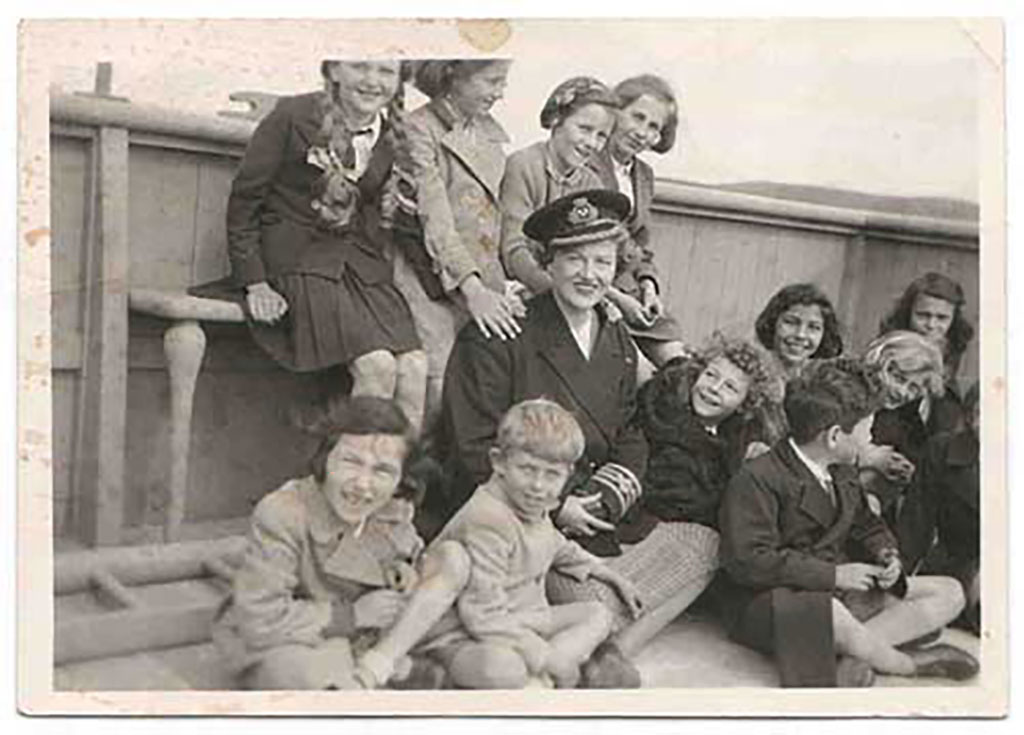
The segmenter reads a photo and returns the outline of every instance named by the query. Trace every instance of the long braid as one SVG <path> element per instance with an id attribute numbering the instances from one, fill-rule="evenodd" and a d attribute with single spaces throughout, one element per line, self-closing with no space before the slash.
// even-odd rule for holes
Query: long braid
<path id="1" fill-rule="evenodd" d="M 381 223 L 384 228 L 394 227 L 396 212 L 401 211 L 407 217 L 416 215 L 415 190 L 412 164 L 409 148 L 406 124 L 405 95 L 405 84 L 411 75 L 411 65 L 406 62 L 401 63 L 401 77 L 397 92 L 389 103 L 387 109 L 394 160 L 389 178 L 383 190 L 381 200 Z"/>

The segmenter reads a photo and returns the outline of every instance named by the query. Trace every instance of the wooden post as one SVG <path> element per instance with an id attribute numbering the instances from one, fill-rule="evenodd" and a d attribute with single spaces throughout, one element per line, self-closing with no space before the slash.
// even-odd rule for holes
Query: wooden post
<path id="1" fill-rule="evenodd" d="M 843 268 L 838 297 L 838 316 L 841 324 L 853 326 L 858 324 L 858 314 L 866 271 L 867 260 L 866 255 L 866 238 L 864 234 L 855 234 L 848 239 L 845 246 Z M 858 339 L 858 335 L 851 333 L 845 338 L 854 342 Z M 853 346 L 848 344 L 847 348 Z"/>
<path id="2" fill-rule="evenodd" d="M 96 144 L 98 168 L 96 194 L 98 198 L 97 238 L 90 254 L 92 261 L 88 269 L 98 281 L 91 285 L 92 296 L 85 305 L 88 338 L 84 346 L 81 412 L 78 417 L 80 441 L 76 458 L 76 479 L 77 522 L 81 539 L 91 545 L 112 545 L 120 543 L 123 524 L 127 367 L 129 253 L 128 248 L 128 133 L 124 128 L 100 128 Z"/>
<path id="3" fill-rule="evenodd" d="M 170 441 L 171 469 L 164 529 L 164 542 L 178 541 L 184 516 L 187 493 L 189 460 L 194 392 L 205 349 L 205 334 L 197 321 L 183 320 L 173 324 L 164 334 L 164 347 L 170 382 Z"/>

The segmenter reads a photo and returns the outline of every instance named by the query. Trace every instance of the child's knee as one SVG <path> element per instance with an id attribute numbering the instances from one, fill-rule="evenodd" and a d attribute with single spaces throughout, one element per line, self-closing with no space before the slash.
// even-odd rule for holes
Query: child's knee
<path id="1" fill-rule="evenodd" d="M 395 356 L 386 350 L 377 350 L 355 358 L 350 367 L 350 372 L 357 383 L 387 384 L 394 383 L 397 373 L 397 364 Z"/>
<path id="2" fill-rule="evenodd" d="M 585 624 L 604 637 L 610 634 L 613 629 L 615 621 L 615 617 L 613 613 L 604 603 L 597 601 L 573 603 L 579 606 L 581 611 L 580 615 Z"/>
<path id="3" fill-rule="evenodd" d="M 399 377 L 404 380 L 425 383 L 427 378 L 428 370 L 428 359 L 425 351 L 421 350 L 415 350 L 400 354 L 396 359 L 396 367 Z"/>
<path id="4" fill-rule="evenodd" d="M 468 583 L 471 567 L 471 561 L 463 545 L 457 541 L 448 540 L 440 543 L 432 548 L 426 561 L 424 571 L 426 577 L 440 581 L 446 588 L 450 588 L 456 592 L 462 589 Z"/>
<path id="5" fill-rule="evenodd" d="M 835 646 L 845 651 L 855 632 L 858 623 L 856 619 L 846 606 L 842 602 L 837 599 L 833 598 L 831 602 L 832 604 L 832 616 L 833 635 Z"/>
<path id="6" fill-rule="evenodd" d="M 935 577 L 932 581 L 935 598 L 941 600 L 950 620 L 954 619 L 965 608 L 966 600 L 962 584 L 953 577 Z"/>
<path id="7" fill-rule="evenodd" d="M 524 687 L 528 680 L 528 671 L 522 656 L 513 649 L 503 646 L 480 644 L 465 646 L 453 659 L 449 668 L 450 677 L 458 687 L 472 689 L 519 689 Z"/>

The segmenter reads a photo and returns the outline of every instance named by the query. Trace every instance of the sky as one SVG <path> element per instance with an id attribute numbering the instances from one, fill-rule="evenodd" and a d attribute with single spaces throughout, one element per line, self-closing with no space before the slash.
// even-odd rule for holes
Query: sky
<path id="1" fill-rule="evenodd" d="M 676 148 L 664 155 L 648 154 L 658 176 L 711 184 L 758 180 L 837 187 L 882 194 L 949 197 L 978 201 L 978 77 L 994 68 L 969 26 L 953 20 L 615 20 L 512 20 L 508 40 L 492 53 L 514 59 L 504 100 L 493 111 L 512 137 L 511 151 L 546 136 L 537 122 L 540 109 L 552 88 L 567 77 L 587 73 L 611 84 L 636 73 L 653 72 L 666 78 L 679 93 L 683 122 Z M 229 92 L 253 90 L 287 94 L 311 90 L 319 85 L 318 66 L 323 57 L 356 57 L 369 50 L 384 55 L 433 56 L 478 54 L 461 37 L 454 21 L 200 21 L 59 21 L 34 27 L 52 88 L 89 91 L 97 61 L 113 62 L 114 92 L 136 102 L 211 114 L 231 107 Z"/>

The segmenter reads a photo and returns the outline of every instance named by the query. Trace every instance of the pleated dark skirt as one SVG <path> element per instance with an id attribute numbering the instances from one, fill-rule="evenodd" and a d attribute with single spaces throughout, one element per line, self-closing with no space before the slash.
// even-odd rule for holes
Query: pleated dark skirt
<path id="1" fill-rule="evenodd" d="M 289 305 L 288 313 L 277 323 L 272 325 L 248 321 L 256 343 L 284 368 L 295 372 L 307 372 L 350 363 L 361 356 L 381 349 L 396 354 L 421 348 L 408 303 L 389 280 L 373 284 L 365 284 L 351 268 L 345 268 L 339 279 L 303 274 L 288 274 L 269 279 L 270 285 L 285 297 Z"/>

